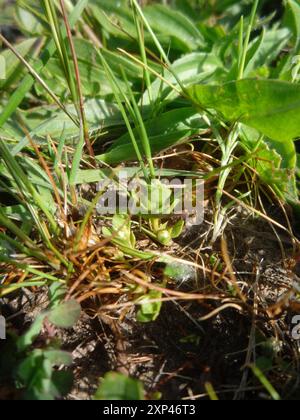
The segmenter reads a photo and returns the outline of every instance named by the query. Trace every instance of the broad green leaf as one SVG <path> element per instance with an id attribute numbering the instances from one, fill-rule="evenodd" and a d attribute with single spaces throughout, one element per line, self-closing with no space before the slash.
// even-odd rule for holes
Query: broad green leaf
<path id="1" fill-rule="evenodd" d="M 204 45 L 202 34 L 194 23 L 185 15 L 178 11 L 162 5 L 146 6 L 143 10 L 148 21 L 155 31 L 160 42 L 166 50 L 171 48 L 172 49 L 188 52 L 196 49 Z M 126 44 L 134 45 L 133 40 L 137 38 L 136 27 L 134 22 L 132 9 L 128 7 L 129 2 L 123 0 L 116 2 L 109 0 L 90 0 L 89 7 L 95 19 L 104 30 L 104 35 L 109 42 L 113 45 L 115 45 L 116 38 L 118 47 L 126 42 Z M 147 30 L 144 30 L 143 36 L 146 46 L 152 49 L 153 45 L 153 39 Z"/>
<path id="2" fill-rule="evenodd" d="M 52 309 L 46 314 L 49 321 L 58 327 L 63 328 L 72 328 L 76 323 L 79 320 L 81 312 L 81 308 L 79 304 L 74 300 L 70 300 L 57 306 Z"/>
<path id="3" fill-rule="evenodd" d="M 225 26 L 229 31 L 232 29 L 233 25 L 238 24 L 242 15 L 248 18 L 249 14 L 249 4 L 253 3 L 253 0 L 218 0 L 213 4 L 211 13 L 221 14 L 220 23 Z"/>
<path id="4" fill-rule="evenodd" d="M 73 327 L 78 320 L 80 316 L 81 310 L 80 305 L 75 301 L 70 300 L 59 305 L 53 308 L 38 315 L 36 319 L 28 331 L 21 337 L 19 339 L 17 343 L 19 351 L 23 351 L 31 345 L 41 332 L 45 318 L 47 317 L 51 323 L 59 327 L 64 328 L 69 328 Z"/>
<path id="5" fill-rule="evenodd" d="M 152 29 L 157 33 L 161 33 L 170 37 L 176 40 L 176 44 L 186 52 L 195 50 L 204 46 L 204 40 L 201 33 L 195 24 L 185 15 L 178 11 L 163 5 L 156 4 L 149 6 L 144 9 L 144 13 Z"/>
<path id="6" fill-rule="evenodd" d="M 120 76 L 120 66 L 126 68 L 126 73 L 130 81 L 130 77 L 137 78 L 143 78 L 143 69 L 139 65 L 135 63 L 131 60 L 117 52 L 114 52 L 104 48 L 102 50 L 102 54 L 109 65 L 112 71 L 113 71 Z M 75 37 L 74 42 L 76 52 L 79 63 L 85 64 L 90 66 L 94 65 L 98 70 L 103 68 L 101 60 L 93 43 L 84 39 L 76 38 Z M 156 64 L 151 62 L 151 66 Z"/>
<path id="7" fill-rule="evenodd" d="M 192 99 L 196 103 L 202 108 L 215 110 L 222 114 L 225 119 L 233 122 L 239 121 L 258 130 L 263 134 L 274 140 L 282 141 L 294 139 L 300 136 L 300 121 L 299 117 L 300 105 L 300 86 L 295 84 L 273 80 L 264 80 L 246 79 L 235 82 L 231 82 L 221 85 L 200 85 L 194 86 L 188 89 Z"/>
<path id="8" fill-rule="evenodd" d="M 18 221 L 21 222 L 27 221 L 27 222 L 31 221 L 31 218 L 29 213 L 27 209 L 22 205 L 14 205 L 16 206 L 12 206 L 2 207 L 2 212 L 12 220 Z M 0 169 L 3 176 L 2 168 L 0 164 Z"/>
<path id="9" fill-rule="evenodd" d="M 43 351 L 43 353 L 44 357 L 48 360 L 49 360 L 52 365 L 52 366 L 56 366 L 59 367 L 60 365 L 69 366 L 71 365 L 73 361 L 72 356 L 70 353 L 65 351 L 53 349 L 54 350 L 51 349 Z"/>
<path id="10" fill-rule="evenodd" d="M 240 132 L 240 138 L 250 155 L 254 151 L 254 155 L 249 163 L 258 173 L 263 181 L 267 184 L 272 186 L 280 198 L 283 198 L 292 204 L 298 207 L 298 192 L 296 186 L 295 176 L 296 162 L 296 156 L 295 145 L 292 140 L 288 140 L 282 142 L 266 139 L 260 141 L 260 135 L 258 131 L 243 125 L 241 125 Z"/>
<path id="11" fill-rule="evenodd" d="M 78 128 L 62 111 L 53 112 L 53 108 L 50 108 L 41 110 L 41 120 L 43 122 L 31 131 L 31 137 L 37 141 L 46 139 L 47 135 L 49 135 L 53 138 L 58 139 L 63 135 L 67 139 L 66 142 L 70 144 L 73 141 L 78 139 L 80 133 Z M 93 137 L 109 127 L 115 127 L 123 124 L 123 121 L 117 106 L 102 100 L 98 100 L 90 99 L 85 104 L 86 117 L 89 125 L 89 132 L 91 137 Z M 14 147 L 12 151 L 14 155 L 22 151 L 22 149 L 28 145 L 28 137 L 19 138 L 19 143 Z M 68 108 L 70 112 L 75 112 L 74 106 L 71 104 Z M 27 115 L 27 120 L 30 124 L 30 112 Z M 38 110 L 32 112 L 35 119 Z"/>
<path id="12" fill-rule="evenodd" d="M 114 35 L 120 38 L 127 39 L 131 36 L 132 37 L 136 37 L 136 29 L 134 24 L 132 12 L 128 6 L 128 2 L 125 0 L 121 0 L 112 2 L 111 0 L 90 0 L 89 5 L 94 17 L 105 30 L 106 32 Z"/>
<path id="13" fill-rule="evenodd" d="M 290 38 L 290 31 L 284 28 L 282 29 L 273 28 L 273 29 L 262 32 L 261 36 L 254 41 L 250 46 L 248 54 L 248 60 L 246 68 L 244 74 L 245 78 L 251 76 L 251 73 L 262 67 L 267 68 L 278 56 L 289 40 Z"/>
<path id="14" fill-rule="evenodd" d="M 244 0 L 217 0 L 219 1 L 215 4 L 215 8 L 216 12 L 221 13 L 228 12 L 228 9 L 237 6 L 241 7 L 242 6 L 246 4 L 244 3 L 249 3 L 249 0 L 248 2 Z M 239 8 L 238 10 L 240 10 Z"/>
<path id="15" fill-rule="evenodd" d="M 132 231 L 131 221 L 128 215 L 127 215 L 117 214 L 119 215 L 114 215 L 112 223 L 113 231 L 117 233 L 117 238 L 122 241 L 124 241 L 124 244 L 129 247 L 135 248 L 136 241 Z"/>
<path id="16" fill-rule="evenodd" d="M 66 395 L 66 393 L 70 391 L 73 380 L 73 377 L 68 372 L 62 371 L 55 371 L 54 366 L 64 365 L 69 366 L 72 362 L 72 358 L 70 354 L 61 351 L 36 349 L 29 354 L 19 365 L 16 370 L 16 374 L 20 388 L 24 390 L 24 394 L 23 398 L 27 400 L 53 400 L 56 398 Z"/>
<path id="17" fill-rule="evenodd" d="M 1 239 L 0 240 L 0 251 L 1 255 L 2 255 L 8 258 L 9 256 L 15 252 L 15 250 L 10 244 L 7 240 Z M 1 286 L 3 286 L 2 284 L 0 287 L 1 290 Z M 1 296 L 1 291 L 0 294 Z"/>
<path id="18" fill-rule="evenodd" d="M 115 400 L 121 400 L 136 401 L 145 399 L 145 395 L 144 391 L 143 386 L 139 381 L 128 377 L 120 373 L 109 372 L 105 375 L 100 386 L 95 395 L 94 400 L 106 400 L 110 401 Z"/>
<path id="19" fill-rule="evenodd" d="M 67 395 L 67 394 L 71 392 L 74 380 L 74 377 L 71 371 L 66 370 L 62 370 L 60 371 L 54 370 L 52 373 L 51 381 L 54 392 L 58 397 L 62 397 Z"/>
<path id="20" fill-rule="evenodd" d="M 0 88 L 4 94 L 11 85 L 13 83 L 21 77 L 24 71 L 24 66 L 20 62 L 18 58 L 10 50 L 6 50 L 0 54 L 5 61 L 5 69 L 6 67 L 5 76 L 5 80 L 0 80 Z M 33 54 L 35 48 L 35 44 L 37 40 L 36 38 L 30 38 L 16 45 L 15 46 L 16 50 L 25 58 Z"/>
<path id="21" fill-rule="evenodd" d="M 172 65 L 172 72 L 176 74 L 178 79 L 185 85 L 189 85 L 196 83 L 211 81 L 211 79 L 217 70 L 225 74 L 224 66 L 220 59 L 214 53 L 192 53 L 183 56 L 183 57 L 175 61 Z M 157 78 L 151 85 L 151 93 L 153 101 L 157 101 L 160 106 L 164 102 L 170 102 L 178 97 L 178 92 L 174 91 L 170 85 L 164 82 L 161 78 Z M 163 70 L 162 75 L 163 79 L 170 83 L 178 88 L 178 84 L 173 74 L 168 70 Z M 145 106 L 150 104 L 148 91 L 146 90 L 140 102 Z"/>
<path id="22" fill-rule="evenodd" d="M 197 114 L 193 108 L 181 108 L 181 109 L 170 111 L 145 122 L 145 126 L 149 137 L 152 152 L 157 153 L 172 146 L 194 134 L 199 133 L 201 130 L 206 128 L 205 124 L 202 118 Z M 99 160 L 111 164 L 117 164 L 125 161 L 136 160 L 136 155 L 128 134 L 126 134 L 116 141 L 110 149 L 104 154 L 96 157 Z M 134 132 L 136 136 L 139 145 L 141 141 L 138 135 L 139 130 L 135 128 Z"/>
<path id="23" fill-rule="evenodd" d="M 112 94 L 111 86 L 107 78 L 100 59 L 94 44 L 84 39 L 75 38 L 74 42 L 79 68 L 83 95 L 95 98 L 102 97 Z M 120 54 L 114 53 L 103 49 L 102 53 L 107 61 L 111 70 L 115 72 L 115 75 L 122 90 L 126 91 L 126 84 L 120 77 L 120 67 L 126 68 L 126 73 L 131 83 L 136 82 L 137 78 L 143 79 L 143 69 L 139 66 Z M 66 95 L 69 92 L 65 82 L 65 76 L 60 61 L 57 57 L 53 57 L 49 61 L 42 74 L 43 78 L 56 94 L 60 96 Z M 36 89 L 39 96 L 45 96 L 45 92 L 40 85 L 36 85 Z M 158 67 L 152 63 L 151 66 Z M 70 60 L 73 58 L 70 55 Z"/>
<path id="24" fill-rule="evenodd" d="M 23 360 L 18 367 L 17 371 L 17 375 L 18 381 L 21 387 L 24 388 L 24 399 L 29 400 L 52 400 L 57 396 L 52 394 L 51 389 L 51 383 L 52 367 L 50 362 L 43 357 L 41 350 L 36 350 Z"/>
<path id="25" fill-rule="evenodd" d="M 122 245 L 130 249 L 134 250 L 136 244 L 136 240 L 134 234 L 132 230 L 131 221 L 127 214 L 117 214 L 113 216 L 112 223 L 112 229 L 106 228 L 108 227 L 103 227 L 103 236 L 109 238 L 113 236 L 115 238 L 111 241 L 116 241 L 117 245 Z"/>
<path id="26" fill-rule="evenodd" d="M 76 23 L 80 20 L 82 15 L 84 11 L 87 7 L 90 1 L 91 0 L 78 0 L 74 6 L 69 0 L 68 5 L 68 6 L 71 10 L 69 17 L 70 26 L 73 27 L 74 27 Z"/>
<path id="27" fill-rule="evenodd" d="M 17 22 L 20 28 L 26 33 L 31 35 L 36 34 L 34 35 L 39 35 L 42 33 L 43 27 L 39 21 L 33 14 L 21 7 L 17 7 L 16 12 L 16 16 Z"/>
<path id="28" fill-rule="evenodd" d="M 12 25 L 14 22 L 14 6 L 13 2 L 10 2 L 4 5 L 6 6 L 1 8 L 0 21 L 0 26 L 8 25 Z"/>

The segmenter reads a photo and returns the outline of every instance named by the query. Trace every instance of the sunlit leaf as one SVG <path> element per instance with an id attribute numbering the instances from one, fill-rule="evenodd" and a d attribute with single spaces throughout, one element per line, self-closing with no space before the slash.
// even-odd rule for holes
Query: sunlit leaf
<path id="1" fill-rule="evenodd" d="M 106 400 L 110 401 L 115 400 L 127 400 L 136 401 L 145 399 L 143 385 L 138 381 L 134 379 L 128 377 L 120 373 L 109 372 L 105 375 L 99 388 L 95 395 L 95 400 Z"/>
<path id="2" fill-rule="evenodd" d="M 235 82 L 231 82 L 221 85 L 197 85 L 189 88 L 189 92 L 193 100 L 201 107 L 207 109 L 213 109 L 221 113 L 224 118 L 229 121 L 239 121 L 251 127 L 255 128 L 265 135 L 272 139 L 281 141 L 293 139 L 300 136 L 300 121 L 299 117 L 300 107 L 300 86 L 290 83 L 273 80 L 258 80 L 247 79 Z"/>

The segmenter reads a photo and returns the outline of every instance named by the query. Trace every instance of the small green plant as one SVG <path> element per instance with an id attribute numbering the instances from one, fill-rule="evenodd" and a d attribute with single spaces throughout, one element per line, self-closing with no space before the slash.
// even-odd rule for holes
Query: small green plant
<path id="1" fill-rule="evenodd" d="M 36 400 L 53 400 L 67 394 L 72 387 L 73 379 L 71 372 L 67 370 L 56 370 L 61 367 L 68 368 L 72 363 L 72 355 L 60 349 L 60 343 L 54 334 L 56 328 L 72 328 L 76 323 L 80 317 L 81 309 L 77 302 L 71 301 L 61 302 L 61 298 L 65 295 L 66 291 L 56 286 L 52 287 L 50 297 L 52 300 L 49 309 L 38 315 L 34 322 L 26 333 L 20 337 L 11 334 L 1 354 L 0 361 L 1 370 L 0 379 L 0 383 L 5 384 L 14 385 L 21 395 L 23 399 Z M 40 339 L 39 348 L 34 348 L 35 342 Z"/>
<path id="2" fill-rule="evenodd" d="M 140 308 L 137 313 L 137 320 L 142 323 L 146 323 L 154 321 L 158 318 L 161 310 L 162 304 L 161 297 L 162 299 L 162 292 L 156 290 L 152 290 L 146 295 L 144 295 L 135 302 L 140 306 Z"/>
<path id="3" fill-rule="evenodd" d="M 120 373 L 111 372 L 106 374 L 101 383 L 98 390 L 95 395 L 94 400 L 125 400 L 136 401 L 145 399 L 145 392 L 141 383 L 137 380 L 128 377 Z"/>

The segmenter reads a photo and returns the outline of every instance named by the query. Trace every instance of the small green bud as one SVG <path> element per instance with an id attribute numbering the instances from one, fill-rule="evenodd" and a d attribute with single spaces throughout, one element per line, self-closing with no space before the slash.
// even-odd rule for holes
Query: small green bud
<path id="1" fill-rule="evenodd" d="M 172 238 L 171 233 L 167 230 L 160 230 L 162 231 L 158 232 L 157 237 L 158 240 L 162 245 L 167 246 L 171 244 Z"/>

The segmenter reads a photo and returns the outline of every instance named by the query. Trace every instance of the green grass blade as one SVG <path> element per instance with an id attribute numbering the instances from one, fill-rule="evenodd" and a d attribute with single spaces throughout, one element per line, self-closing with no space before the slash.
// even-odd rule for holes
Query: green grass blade
<path id="1" fill-rule="evenodd" d="M 28 74 L 23 80 L 20 84 L 17 90 L 13 93 L 4 109 L 0 115 L 0 129 L 16 110 L 23 100 L 26 95 L 31 89 L 35 82 L 35 80 L 32 75 Z M 40 73 L 54 54 L 56 50 L 56 48 L 54 40 L 52 40 L 47 43 L 41 56 L 41 59 L 37 61 L 33 68 L 36 73 Z M 80 0 L 76 5 L 70 17 L 70 21 L 71 27 L 74 27 L 76 24 L 87 5 L 89 0 Z M 66 32 L 67 31 L 63 30 L 64 37 L 66 37 Z"/>
<path id="2" fill-rule="evenodd" d="M 243 44 L 243 51 L 240 64 L 239 69 L 238 79 L 242 79 L 243 77 L 246 63 L 249 44 L 252 31 L 254 27 L 255 19 L 259 3 L 259 0 L 255 0 L 253 4 L 252 11 L 251 10 L 250 24 L 249 24 L 245 40 Z"/>
<path id="3" fill-rule="evenodd" d="M 128 118 L 126 110 L 122 102 L 122 98 L 128 105 L 128 100 L 126 96 L 118 86 L 117 82 L 103 55 L 98 51 L 98 53 L 102 61 L 103 65 L 108 77 L 112 87 L 116 100 L 122 115 L 135 151 L 138 160 L 141 168 L 142 169 L 146 179 L 148 179 L 147 172 L 143 160 L 142 155 L 140 151 L 130 122 Z M 130 103 L 129 105 L 129 110 L 131 110 L 131 113 L 134 114 L 133 110 L 130 109 Z"/>
<path id="4" fill-rule="evenodd" d="M 273 400 L 277 401 L 281 400 L 281 397 L 280 396 L 273 386 L 264 374 L 256 365 L 252 365 L 251 368 L 253 373 L 261 383 L 263 386 L 268 392 L 272 398 Z"/>
<path id="5" fill-rule="evenodd" d="M 128 82 L 124 68 L 121 69 L 123 76 L 124 80 L 125 80 L 130 99 L 133 107 L 134 115 L 136 121 L 138 125 L 137 126 L 140 132 L 140 137 L 141 141 L 144 151 L 150 170 L 151 177 L 155 179 L 155 172 L 152 157 L 151 147 L 149 139 L 144 123 L 142 116 L 131 88 Z"/>

